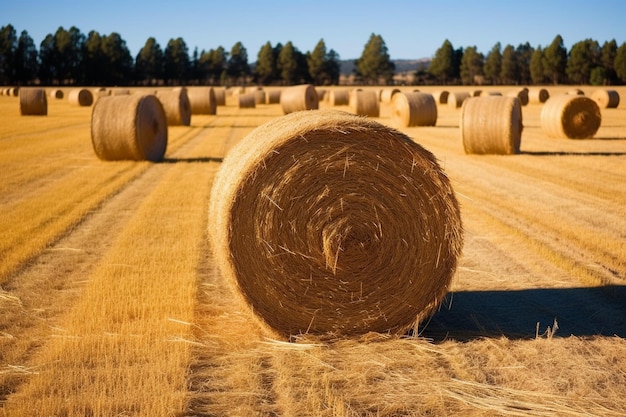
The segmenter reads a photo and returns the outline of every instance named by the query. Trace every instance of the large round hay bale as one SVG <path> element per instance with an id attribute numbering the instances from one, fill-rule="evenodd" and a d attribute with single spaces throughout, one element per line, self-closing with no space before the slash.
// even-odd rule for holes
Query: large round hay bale
<path id="1" fill-rule="evenodd" d="M 189 126 L 191 118 L 191 109 L 186 87 L 169 91 L 159 91 L 156 95 L 162 105 L 165 112 L 167 123 L 170 126 L 174 126 L 178 125 Z"/>
<path id="2" fill-rule="evenodd" d="M 153 95 L 129 95 L 102 97 L 97 100 L 92 111 L 91 130 L 91 136 L 93 148 L 97 156 L 103 160 L 147 160 L 156 162 L 162 160 L 167 147 L 168 133 L 166 116 L 161 102 Z"/>
<path id="3" fill-rule="evenodd" d="M 224 277 L 263 320 L 278 333 L 286 336 L 304 333 L 340 335 L 355 335 L 372 331 L 402 334 L 435 311 L 446 293 L 455 270 L 462 246 L 462 230 L 459 208 L 449 181 L 433 155 L 401 132 L 369 119 L 333 110 L 294 113 L 274 119 L 257 128 L 231 149 L 222 164 L 213 185 L 209 206 L 209 224 L 211 249 Z"/>
<path id="4" fill-rule="evenodd" d="M 280 89 L 273 89 L 275 90 L 271 90 L 267 91 L 266 96 L 266 104 L 278 104 L 280 103 L 281 91 Z"/>
<path id="5" fill-rule="evenodd" d="M 522 88 L 517 90 L 508 92 L 506 95 L 509 97 L 514 97 L 518 98 L 519 101 L 521 106 L 525 106 L 527 105 L 529 101 L 528 90 L 527 88 Z"/>
<path id="6" fill-rule="evenodd" d="M 350 100 L 349 105 L 351 112 L 359 116 L 374 117 L 380 117 L 380 105 L 378 97 L 375 91 L 369 90 L 353 90 L 350 95 Z"/>
<path id="7" fill-rule="evenodd" d="M 530 88 L 528 91 L 528 104 L 540 104 L 544 103 L 548 100 L 550 96 L 548 90 L 541 88 Z"/>
<path id="8" fill-rule="evenodd" d="M 80 106 L 91 106 L 94 100 L 92 92 L 90 90 L 82 88 L 76 88 L 78 89 L 73 89 L 69 92 L 68 96 L 68 100 L 70 104 Z"/>
<path id="9" fill-rule="evenodd" d="M 461 107 L 462 106 L 464 101 L 469 98 L 472 97 L 469 92 L 451 92 L 448 96 L 447 103 L 448 107 L 452 109 L 456 109 Z"/>
<path id="10" fill-rule="evenodd" d="M 618 108 L 620 101 L 620 97 L 619 93 L 615 90 L 602 89 L 598 89 L 593 91 L 590 97 L 592 99 L 596 102 L 601 109 L 606 108 Z"/>
<path id="11" fill-rule="evenodd" d="M 395 125 L 399 127 L 424 126 L 435 126 L 437 119 L 437 106 L 434 98 L 431 94 L 418 92 L 410 93 L 398 93 L 394 95 L 391 102 L 392 112 L 392 119 Z"/>
<path id="12" fill-rule="evenodd" d="M 563 94 L 549 98 L 544 105 L 541 112 L 541 122 L 542 128 L 548 137 L 560 138 L 581 139 L 590 138 L 594 136 L 601 124 L 601 112 L 597 103 L 589 97 L 578 95 Z"/>
<path id="13" fill-rule="evenodd" d="M 217 107 L 218 106 L 225 106 L 226 104 L 226 90 L 223 86 L 219 88 L 214 88 L 214 93 Z"/>
<path id="14" fill-rule="evenodd" d="M 237 98 L 238 100 L 238 107 L 241 108 L 255 108 L 256 106 L 256 94 L 255 92 L 251 92 L 249 93 L 239 94 Z"/>
<path id="15" fill-rule="evenodd" d="M 64 97 L 64 95 L 63 90 L 59 89 L 53 89 L 49 91 L 49 94 L 50 98 L 59 99 L 63 99 Z"/>
<path id="16" fill-rule="evenodd" d="M 380 101 L 383 103 L 391 103 L 392 99 L 394 95 L 401 92 L 401 90 L 397 88 L 385 88 L 380 91 Z"/>
<path id="17" fill-rule="evenodd" d="M 306 110 L 313 110 L 318 109 L 319 105 L 318 96 L 314 86 L 311 84 L 304 84 L 302 85 L 291 86 L 283 89 L 281 93 L 280 102 L 284 113 L 287 114 L 294 112 Z"/>
<path id="18" fill-rule="evenodd" d="M 211 87 L 192 87 L 187 89 L 187 93 L 191 109 L 191 114 L 216 115 L 217 111 L 217 103 L 214 89 Z"/>
<path id="19" fill-rule="evenodd" d="M 21 88 L 19 92 L 20 113 L 24 116 L 27 115 L 39 115 L 43 116 L 47 115 L 47 100 L 45 91 L 43 88 L 30 87 L 26 88 Z"/>
<path id="20" fill-rule="evenodd" d="M 517 97 L 499 96 L 486 96 L 484 97 L 474 97 L 466 100 L 461 110 L 460 125 L 461 137 L 465 153 L 470 154 L 519 154 L 521 139 L 521 135 L 523 127 L 521 106 Z"/>
<path id="21" fill-rule="evenodd" d="M 329 105 L 334 106 L 349 105 L 349 100 L 350 94 L 349 90 L 343 89 L 332 89 L 329 93 Z"/>
<path id="22" fill-rule="evenodd" d="M 447 104 L 448 100 L 449 92 L 445 90 L 439 90 L 432 93 L 433 97 L 435 100 L 437 104 Z"/>

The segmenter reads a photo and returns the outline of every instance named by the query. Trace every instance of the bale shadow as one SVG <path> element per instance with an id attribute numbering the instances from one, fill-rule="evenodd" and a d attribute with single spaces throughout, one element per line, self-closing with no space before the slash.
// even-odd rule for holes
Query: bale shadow
<path id="1" fill-rule="evenodd" d="M 166 163 L 170 164 L 177 163 L 200 163 L 219 162 L 219 163 L 223 162 L 223 158 L 213 157 L 198 157 L 194 158 L 165 158 L 159 163 Z"/>
<path id="2" fill-rule="evenodd" d="M 503 291 L 460 291 L 449 294 L 438 312 L 434 315 L 421 332 L 420 336 L 440 342 L 449 339 L 468 341 L 479 338 L 504 336 L 510 339 L 530 339 L 552 332 L 551 337 L 574 337 L 611 336 L 626 337 L 626 286 L 611 285 L 602 287 L 545 289 L 534 289 Z M 558 326 L 555 332 L 555 322 Z"/>

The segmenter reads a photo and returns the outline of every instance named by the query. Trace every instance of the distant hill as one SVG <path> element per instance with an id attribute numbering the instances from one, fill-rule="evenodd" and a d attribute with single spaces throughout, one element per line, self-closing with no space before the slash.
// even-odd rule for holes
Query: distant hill
<path id="1" fill-rule="evenodd" d="M 423 58 L 419 59 L 400 59 L 392 60 L 395 66 L 395 73 L 411 72 L 415 72 L 420 65 L 424 65 L 427 69 L 430 63 L 431 58 Z M 340 71 L 342 75 L 349 75 L 353 74 L 354 66 L 354 59 L 349 60 L 340 60 Z"/>

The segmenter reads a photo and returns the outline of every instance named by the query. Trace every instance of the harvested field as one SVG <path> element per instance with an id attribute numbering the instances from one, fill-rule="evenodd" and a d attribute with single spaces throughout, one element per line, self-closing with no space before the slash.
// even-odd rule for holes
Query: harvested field
<path id="1" fill-rule="evenodd" d="M 402 128 L 403 132 L 434 154 L 450 179 L 460 205 L 465 235 L 463 252 L 449 292 L 439 310 L 415 332 L 401 337 L 375 333 L 332 340 L 304 334 L 285 341 L 270 334 L 222 277 L 209 251 L 208 209 L 211 186 L 226 152 L 255 127 L 284 114 L 280 103 L 240 109 L 237 96 L 229 96 L 215 115 L 193 115 L 190 126 L 170 126 L 164 161 L 99 161 L 90 142 L 91 107 L 72 106 L 67 100 L 49 100 L 47 117 L 20 117 L 19 99 L 0 95 L 0 260 L 0 416 L 316 416 L 622 416 L 626 414 L 626 105 L 601 109 L 602 123 L 593 139 L 548 139 L 540 124 L 541 104 L 532 102 L 522 107 L 523 129 L 519 155 L 466 155 L 458 129 L 462 109 L 438 104 L 437 125 Z M 392 106 L 381 102 L 378 122 L 392 126 Z M 569 87 L 547 87 L 551 96 L 570 91 Z M 503 96 L 517 87 L 497 86 Z M 442 88 L 419 87 L 421 92 L 432 93 Z M 330 102 L 320 101 L 319 108 L 332 108 Z M 446 86 L 451 93 L 466 90 Z M 626 88 L 616 88 L 623 98 Z"/>

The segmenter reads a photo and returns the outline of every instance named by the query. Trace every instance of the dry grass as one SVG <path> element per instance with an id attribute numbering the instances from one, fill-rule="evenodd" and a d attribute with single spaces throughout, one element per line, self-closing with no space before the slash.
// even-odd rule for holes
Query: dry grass
<path id="1" fill-rule="evenodd" d="M 222 155 L 255 127 L 283 114 L 280 104 L 240 110 L 235 97 L 229 97 L 218 115 L 194 115 L 191 126 L 171 126 L 165 163 L 99 162 L 89 144 L 90 108 L 72 106 L 65 100 L 50 100 L 47 118 L 21 118 L 16 97 L 0 96 L 0 152 L 0 227 L 3 247 L 0 298 L 0 416 L 96 415 L 177 416 L 217 415 L 354 416 L 554 416 L 617 416 L 626 414 L 626 306 L 625 210 L 626 106 L 602 109 L 602 124 L 592 140 L 563 141 L 546 139 L 540 124 L 541 105 L 525 105 L 523 138 L 519 155 L 466 155 L 459 139 L 460 111 L 439 105 L 437 126 L 408 127 L 402 130 L 438 157 L 459 198 L 465 231 L 465 247 L 449 295 L 433 319 L 410 338 L 376 334 L 328 341 L 305 335 L 291 343 L 273 338 L 231 289 L 209 255 L 206 211 L 210 187 Z M 381 105 L 378 121 L 391 125 L 391 106 Z M 570 88 L 548 88 L 552 96 Z M 503 94 L 516 88 L 499 87 Z"/>

